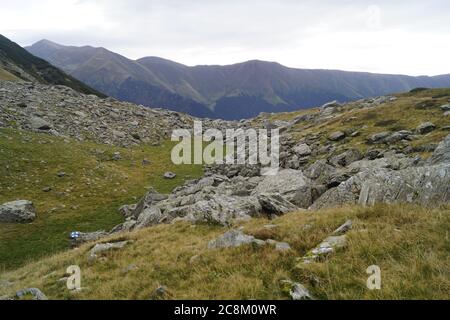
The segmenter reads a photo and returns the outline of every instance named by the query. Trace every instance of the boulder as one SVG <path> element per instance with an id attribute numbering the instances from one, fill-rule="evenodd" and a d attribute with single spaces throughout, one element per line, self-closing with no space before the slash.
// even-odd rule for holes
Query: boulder
<path id="1" fill-rule="evenodd" d="M 297 211 L 299 207 L 297 207 L 285 199 L 281 196 L 277 194 L 268 195 L 264 194 L 258 196 L 258 199 L 261 205 L 263 212 L 269 215 L 282 215 L 291 212 Z"/>
<path id="2" fill-rule="evenodd" d="M 79 232 L 75 232 L 76 236 L 76 237 L 70 239 L 72 247 L 75 247 L 85 243 L 90 242 L 96 241 L 104 237 L 108 236 L 108 233 L 104 231 L 97 231 L 93 232 L 85 233 Z"/>
<path id="3" fill-rule="evenodd" d="M 15 298 L 20 300 L 30 295 L 33 297 L 33 300 L 48 300 L 47 296 L 39 289 L 35 288 L 28 288 L 16 292 L 15 297 Z"/>
<path id="4" fill-rule="evenodd" d="M 353 225 L 353 221 L 351 220 L 347 220 L 347 221 L 332 233 L 334 234 L 332 235 L 337 236 L 345 234 L 352 229 Z"/>
<path id="5" fill-rule="evenodd" d="M 375 144 L 384 143 L 386 138 L 387 138 L 390 136 L 390 132 L 382 132 L 374 134 L 368 138 L 367 143 L 371 144 Z"/>
<path id="6" fill-rule="evenodd" d="M 314 164 L 310 165 L 304 172 L 305 176 L 309 178 L 319 184 L 327 185 L 330 181 L 332 176 L 337 172 L 336 168 L 328 164 L 327 164 L 325 160 L 317 160 Z"/>
<path id="7" fill-rule="evenodd" d="M 450 104 L 447 104 L 443 105 L 440 107 L 442 111 L 447 112 L 445 111 L 450 111 Z"/>
<path id="8" fill-rule="evenodd" d="M 300 144 L 294 147 L 293 150 L 298 156 L 303 157 L 311 155 L 312 151 L 310 147 L 306 144 L 302 143 L 304 144 Z"/>
<path id="9" fill-rule="evenodd" d="M 346 134 L 345 133 L 341 131 L 336 131 L 338 132 L 333 132 L 333 133 L 329 135 L 328 139 L 331 141 L 339 141 L 345 138 L 346 136 Z"/>
<path id="10" fill-rule="evenodd" d="M 431 132 L 435 130 L 436 128 L 436 127 L 433 123 L 429 122 L 426 122 L 421 124 L 416 128 L 417 132 L 421 134 L 426 134 Z"/>
<path id="11" fill-rule="evenodd" d="M 448 136 L 438 145 L 433 154 L 428 161 L 431 164 L 446 163 L 450 163 L 450 135 L 446 135 Z"/>
<path id="12" fill-rule="evenodd" d="M 302 284 L 290 281 L 291 280 L 282 280 L 281 283 L 282 290 L 289 294 L 294 301 L 305 300 L 313 300 L 315 299 L 307 289 Z"/>
<path id="13" fill-rule="evenodd" d="M 359 204 L 364 205 L 372 205 L 376 203 L 392 203 L 401 202 L 416 203 L 425 206 L 433 206 L 450 202 L 450 164 L 445 165 L 431 166 L 404 169 L 399 171 L 389 171 L 381 170 L 377 171 L 367 180 L 363 182 L 359 198 Z"/>
<path id="14" fill-rule="evenodd" d="M 243 245 L 254 243 L 256 239 L 252 236 L 244 234 L 241 230 L 233 230 L 228 232 L 227 232 L 215 240 L 210 241 L 208 245 L 208 249 L 230 248 L 231 247 L 239 247 Z"/>
<path id="15" fill-rule="evenodd" d="M 344 234 L 340 236 L 331 236 L 327 238 L 322 242 L 315 248 L 306 254 L 302 259 L 303 263 L 307 264 L 318 261 L 326 257 L 334 252 L 340 248 L 344 248 L 347 244 L 347 238 Z"/>
<path id="16" fill-rule="evenodd" d="M 329 162 L 335 166 L 340 166 L 345 167 L 354 162 L 359 160 L 363 157 L 361 153 L 357 150 L 355 149 L 350 149 L 341 154 L 338 155 L 330 158 Z"/>
<path id="17" fill-rule="evenodd" d="M 362 205 L 372 205 L 379 202 L 386 203 L 396 203 L 400 202 L 415 203 L 425 206 L 434 206 L 446 203 L 450 200 L 450 164 L 439 164 L 441 165 L 418 167 L 412 167 L 401 170 L 393 170 L 385 168 L 377 168 L 364 171 L 352 177 L 335 188 L 329 190 L 322 195 L 311 207 L 311 209 L 318 209 L 328 207 L 335 207 L 347 204 L 353 204 L 358 203 Z"/>
<path id="18" fill-rule="evenodd" d="M 135 228 L 139 229 L 142 228 L 161 223 L 163 221 L 164 217 L 162 214 L 160 209 L 156 207 L 149 207 L 151 208 L 147 208 L 139 215 Z"/>
<path id="19" fill-rule="evenodd" d="M 252 194 L 257 196 L 263 194 L 279 194 L 288 201 L 300 208 L 308 208 L 312 203 L 312 186 L 310 179 L 305 176 L 302 171 L 289 169 L 281 170 L 274 176 L 267 176 L 255 189 Z"/>
<path id="20" fill-rule="evenodd" d="M 25 223 L 34 221 L 36 218 L 36 212 L 33 203 L 29 201 L 25 200 L 20 200 L 16 201 L 10 202 L 0 205 L 0 223 Z"/>
<path id="21" fill-rule="evenodd" d="M 38 130 L 47 131 L 52 129 L 52 125 L 47 121 L 39 117 L 32 117 L 30 120 L 31 128 L 35 130 Z"/>
<path id="22" fill-rule="evenodd" d="M 122 242 L 109 243 L 105 243 L 97 244 L 89 251 L 88 260 L 92 262 L 93 261 L 97 259 L 99 254 L 110 251 L 120 249 L 127 245 L 130 241 L 120 241 Z"/>
<path id="23" fill-rule="evenodd" d="M 176 174 L 175 174 L 171 172 L 167 172 L 164 174 L 164 178 L 167 179 L 172 179 L 176 178 Z"/>

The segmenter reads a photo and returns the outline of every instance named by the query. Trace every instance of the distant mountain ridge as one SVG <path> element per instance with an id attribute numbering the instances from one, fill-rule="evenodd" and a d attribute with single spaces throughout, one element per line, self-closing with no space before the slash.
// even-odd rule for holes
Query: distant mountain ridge
<path id="1" fill-rule="evenodd" d="M 89 87 L 78 80 L 55 67 L 46 61 L 33 55 L 21 47 L 0 34 L 0 79 L 7 80 L 17 80 L 34 81 L 45 84 L 64 85 L 72 88 L 77 91 L 87 94 L 94 94 L 103 97 L 105 95 Z"/>
<path id="2" fill-rule="evenodd" d="M 338 100 L 342 102 L 397 92 L 405 92 L 417 87 L 437 88 L 442 87 L 450 87 L 450 74 L 432 77 L 423 76 L 419 77 L 339 71 L 335 70 L 314 70 L 289 68 L 277 63 L 254 60 L 226 66 L 196 66 L 192 67 L 157 57 L 146 57 L 136 60 L 132 60 L 103 48 L 63 46 L 47 40 L 42 40 L 27 48 L 29 52 L 44 59 L 94 88 L 118 99 L 153 107 L 162 107 L 191 114 L 195 116 L 234 120 L 253 117 L 262 112 L 276 112 L 289 111 L 316 106 L 332 100 Z"/>

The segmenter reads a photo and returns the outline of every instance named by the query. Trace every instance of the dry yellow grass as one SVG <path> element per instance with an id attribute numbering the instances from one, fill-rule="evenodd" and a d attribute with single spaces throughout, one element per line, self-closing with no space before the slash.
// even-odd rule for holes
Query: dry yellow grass
<path id="1" fill-rule="evenodd" d="M 14 75 L 7 71 L 2 68 L 0 68 L 0 80 L 11 81 L 20 81 L 20 79 Z"/>
<path id="2" fill-rule="evenodd" d="M 161 285 L 168 287 L 168 299 L 284 299 L 289 298 L 280 286 L 280 280 L 289 279 L 305 284 L 319 299 L 448 299 L 450 290 L 450 265 L 448 232 L 450 224 L 450 210 L 448 206 L 433 210 L 407 205 L 380 205 L 370 208 L 350 207 L 314 212 L 301 212 L 289 214 L 272 221 L 256 219 L 235 226 L 242 226 L 245 232 L 263 239 L 269 238 L 290 243 L 293 250 L 287 253 L 278 252 L 270 247 L 245 246 L 238 248 L 218 250 L 207 250 L 207 243 L 227 230 L 219 227 L 181 223 L 157 226 L 131 233 L 114 236 L 107 241 L 127 239 L 135 241 L 124 248 L 104 255 L 93 264 L 88 263 L 87 256 L 92 244 L 29 264 L 18 270 L 1 274 L 0 279 L 15 282 L 11 287 L 0 289 L 0 295 L 9 294 L 25 287 L 40 287 L 51 299 L 146 299 L 155 298 L 153 291 Z M 354 229 L 348 234 L 349 242 L 347 249 L 340 250 L 323 262 L 299 268 L 297 259 L 315 246 L 347 219 L 354 219 Z M 59 279 L 63 277 L 67 267 L 74 264 L 81 266 L 83 291 L 76 294 L 70 293 Z M 366 289 L 367 267 L 374 264 L 380 266 L 382 273 L 382 289 L 377 292 Z M 270 223 L 278 225 L 276 229 L 268 230 L 263 226 Z M 131 264 L 138 269 L 124 272 Z"/>

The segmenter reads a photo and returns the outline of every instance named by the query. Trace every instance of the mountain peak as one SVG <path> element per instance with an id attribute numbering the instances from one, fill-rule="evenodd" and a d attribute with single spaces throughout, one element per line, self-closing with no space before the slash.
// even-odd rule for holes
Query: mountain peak
<path id="1" fill-rule="evenodd" d="M 33 44 L 32 47 L 52 47 L 56 49 L 59 48 L 63 47 L 63 46 L 59 44 L 46 39 L 43 39 Z"/>

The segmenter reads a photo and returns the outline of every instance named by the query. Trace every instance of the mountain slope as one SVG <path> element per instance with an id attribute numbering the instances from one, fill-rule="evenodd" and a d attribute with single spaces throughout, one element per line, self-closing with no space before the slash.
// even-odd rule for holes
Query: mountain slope
<path id="1" fill-rule="evenodd" d="M 100 96 L 104 96 L 104 95 L 82 83 L 78 80 L 71 76 L 54 67 L 44 60 L 34 56 L 20 46 L 1 35 L 0 36 L 0 69 L 3 75 L 2 78 L 8 80 L 20 78 L 20 79 L 28 81 L 36 81 L 45 84 L 64 85 L 82 93 L 89 94 L 94 94 Z"/>
<path id="2" fill-rule="evenodd" d="M 433 88 L 450 86 L 450 75 L 431 77 L 417 77 L 328 70 L 313 70 L 288 68 L 277 63 L 254 60 L 227 66 L 200 66 L 190 67 L 157 57 L 147 57 L 134 61 L 102 48 L 64 46 L 43 40 L 26 49 L 32 53 L 48 61 L 95 88 L 119 99 L 149 106 L 159 106 L 200 116 L 207 116 L 232 120 L 254 117 L 261 112 L 275 112 L 290 111 L 320 105 L 331 100 L 337 100 L 344 102 L 369 97 L 407 91 L 417 87 L 428 87 Z"/>

